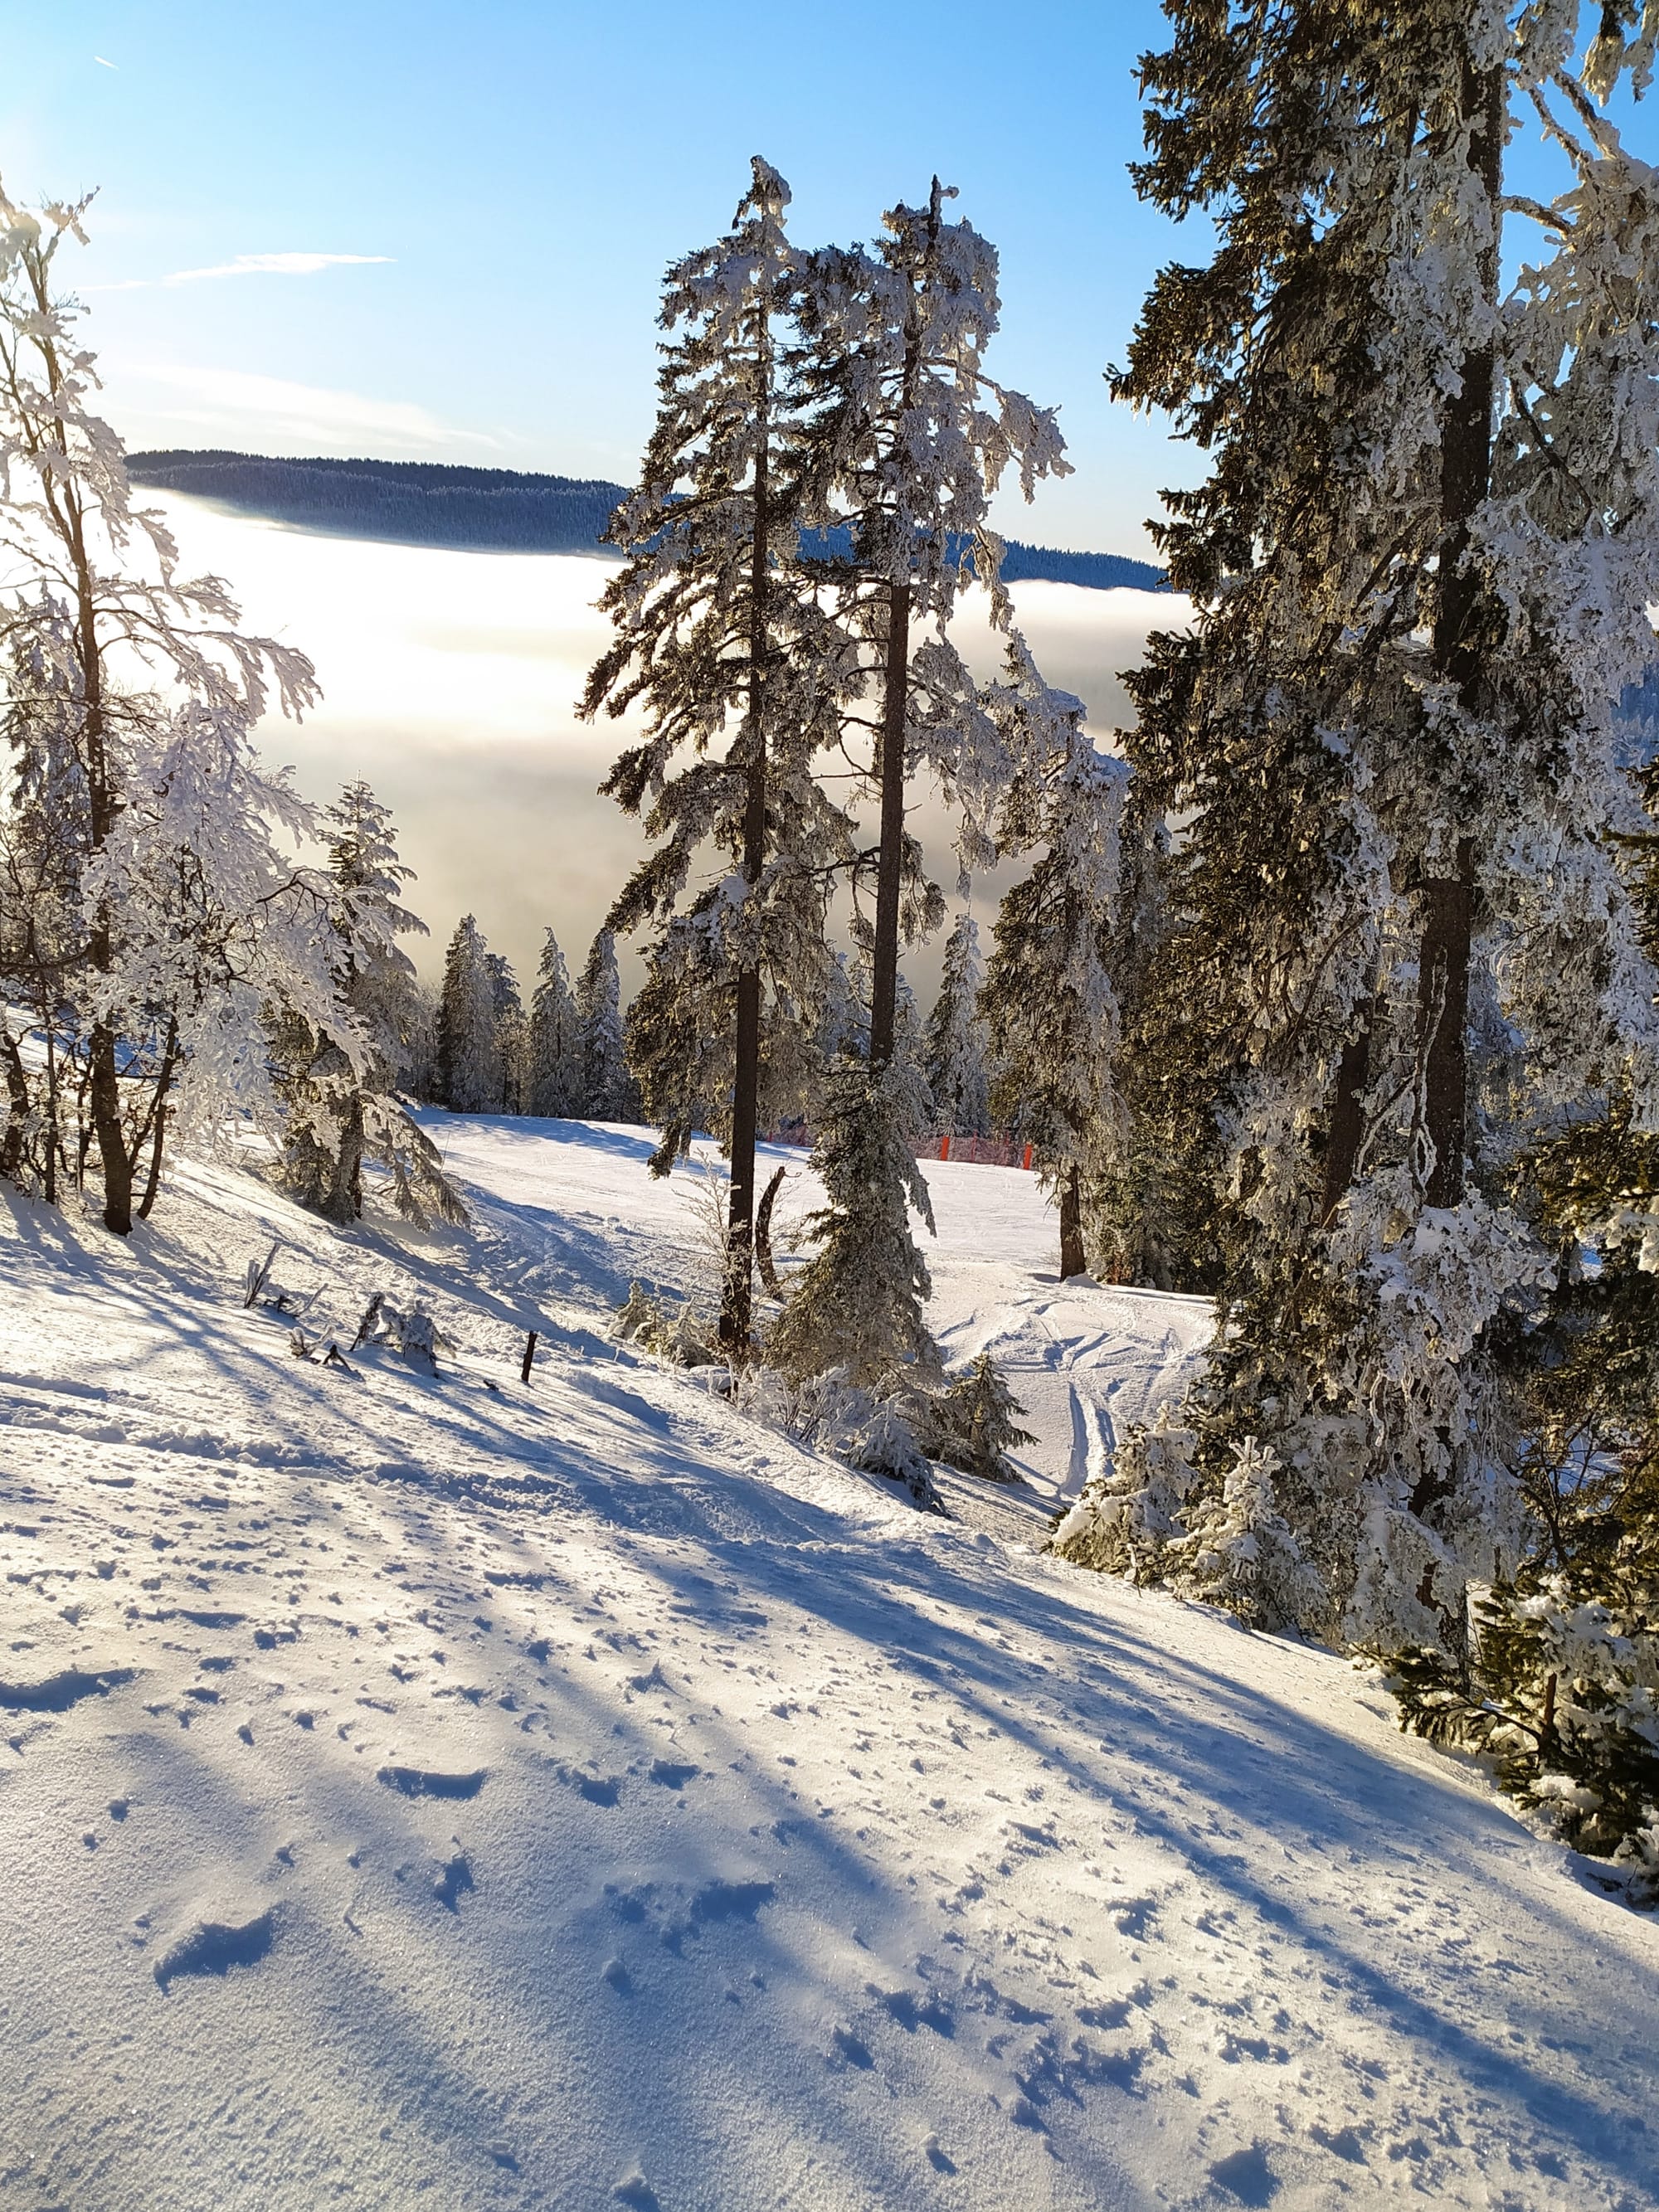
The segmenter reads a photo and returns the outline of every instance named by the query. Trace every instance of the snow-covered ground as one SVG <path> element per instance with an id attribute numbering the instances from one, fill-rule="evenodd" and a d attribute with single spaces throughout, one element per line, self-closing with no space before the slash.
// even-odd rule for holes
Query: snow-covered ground
<path id="1" fill-rule="evenodd" d="M 957 1520 L 939 1522 L 607 1340 L 605 1320 L 633 1277 L 693 1287 L 702 1270 L 692 1171 L 650 1185 L 636 1131 L 436 1120 L 477 1208 L 467 1231 L 331 1233 L 231 1167 L 187 1164 L 131 1247 L 12 1196 L 0 1213 L 0 2203 L 7 2212 L 313 2212 L 316 2207 L 959 2208 L 1443 2205 L 1638 2212 L 1659 2203 L 1659 1934 L 1526 1831 L 1475 1774 L 1397 1735 L 1376 1686 L 1337 1662 L 1036 1555 L 1048 1503 L 1111 1430 L 1179 1376 L 1204 1331 L 1193 1303 L 1054 1283 L 1052 1227 L 1027 1176 L 936 1165 L 938 1320 L 954 1355 L 994 1343 L 1033 1411 L 1033 1484 L 1011 1493 L 950 1481 Z M 272 1240 L 309 1332 L 349 1336 L 371 1291 L 427 1302 L 455 1346 L 435 1381 L 380 1350 L 325 1368 L 290 1356 L 286 1322 L 240 1304 L 242 1271 Z M 527 1389 L 517 1364 L 530 1325 L 544 1349 Z"/>

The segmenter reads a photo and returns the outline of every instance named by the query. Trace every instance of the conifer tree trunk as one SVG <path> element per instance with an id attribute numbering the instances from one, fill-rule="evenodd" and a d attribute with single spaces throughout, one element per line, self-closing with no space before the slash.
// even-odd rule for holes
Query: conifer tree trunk
<path id="1" fill-rule="evenodd" d="M 751 1334 L 756 1151 L 763 984 L 758 962 L 742 965 L 737 979 L 726 1264 L 718 1336 L 727 1356 L 744 1356 Z M 757 894 L 765 859 L 767 738 L 765 721 L 765 663 L 768 649 L 766 597 L 769 520 L 769 399 L 772 366 L 768 307 L 759 306 L 756 393 L 758 434 L 755 473 L 750 603 L 748 738 L 743 860 L 744 882 L 751 898 Z"/>
<path id="2" fill-rule="evenodd" d="M 892 1060 L 896 1038 L 898 947 L 905 809 L 906 737 L 912 592 L 910 585 L 892 580 L 888 585 L 879 784 L 880 808 L 877 897 L 873 945 L 869 1066 L 873 1072 L 885 1069 Z M 901 420 L 907 420 L 915 403 L 922 361 L 921 315 L 914 297 L 909 308 L 900 396 Z M 930 247 L 937 246 L 941 216 L 942 191 L 939 177 L 933 177 L 927 217 Z"/>
<path id="3" fill-rule="evenodd" d="M 1371 1030 L 1376 1013 L 1375 998 L 1369 994 L 1355 1011 L 1356 1026 L 1345 1044 L 1340 1060 L 1327 1146 L 1321 1224 L 1328 1226 L 1355 1175 L 1364 1133 L 1363 1101 L 1370 1083 Z"/>
<path id="4" fill-rule="evenodd" d="M 908 584 L 889 585 L 879 780 L 880 807 L 877 896 L 873 943 L 869 1061 L 872 1071 L 887 1067 L 895 1049 L 899 925 L 905 809 L 906 723 L 911 592 Z"/>
<path id="5" fill-rule="evenodd" d="M 1459 838 L 1448 873 L 1425 878 L 1422 885 L 1423 921 L 1419 955 L 1419 1047 L 1422 1066 L 1423 1127 L 1432 1155 L 1425 1200 L 1432 1206 L 1455 1206 L 1463 1194 L 1468 1115 L 1467 1006 L 1474 911 L 1474 848 L 1469 838 Z M 1476 707 L 1482 661 L 1478 625 L 1480 580 L 1463 568 L 1474 512 L 1489 492 L 1495 366 L 1491 340 L 1465 355 L 1460 365 L 1462 390 L 1448 402 L 1440 447 L 1443 526 L 1433 650 L 1437 672 L 1455 684 L 1465 709 Z M 1491 240 L 1480 257 L 1483 293 L 1495 305 L 1499 276 L 1498 238 L 1506 100 L 1505 75 L 1501 64 L 1482 75 L 1466 59 L 1463 73 L 1463 112 L 1473 123 L 1468 159 L 1491 204 Z"/>
<path id="6" fill-rule="evenodd" d="M 1060 1275 L 1062 1281 L 1085 1272 L 1086 1266 L 1083 1236 L 1079 1165 L 1074 1159 L 1066 1167 L 1060 1188 Z"/>

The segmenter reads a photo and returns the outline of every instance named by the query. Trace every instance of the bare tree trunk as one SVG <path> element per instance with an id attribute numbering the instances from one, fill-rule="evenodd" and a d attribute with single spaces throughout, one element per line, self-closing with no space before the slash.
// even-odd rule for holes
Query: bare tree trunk
<path id="1" fill-rule="evenodd" d="M 1432 1206 L 1455 1206 L 1463 1195 L 1468 1131 L 1467 1009 L 1474 902 L 1473 842 L 1461 836 L 1446 873 L 1424 879 L 1418 1038 L 1423 1059 L 1424 1128 L 1433 1158 L 1425 1197 Z M 1455 684 L 1467 709 L 1478 702 L 1482 663 L 1480 579 L 1464 568 L 1473 515 L 1489 491 L 1496 360 L 1490 341 L 1466 354 L 1460 366 L 1462 389 L 1448 404 L 1441 443 L 1442 537 L 1433 649 L 1436 671 Z M 1473 123 L 1468 159 L 1492 205 L 1492 238 L 1481 256 L 1482 292 L 1495 303 L 1499 275 L 1497 238 L 1506 103 L 1506 78 L 1501 64 L 1483 75 L 1465 61 L 1462 112 Z"/>
<path id="2" fill-rule="evenodd" d="M 733 1089 L 730 1155 L 731 1167 L 726 1267 L 717 1340 L 728 1358 L 746 1358 L 752 1333 L 755 1175 L 763 979 L 757 958 L 739 967 L 736 990 Z M 755 470 L 750 562 L 746 780 L 742 872 L 750 900 L 757 896 L 765 860 L 767 749 L 765 671 L 769 645 L 767 621 L 769 510 L 769 420 L 772 361 L 768 307 L 760 306 L 756 381 L 758 437 Z M 745 926 L 757 926 L 758 916 L 745 914 Z"/>
<path id="3" fill-rule="evenodd" d="M 1074 1160 L 1066 1169 L 1060 1185 L 1060 1274 L 1062 1281 L 1086 1272 L 1080 1197 L 1080 1168 Z"/>
<path id="4" fill-rule="evenodd" d="M 787 1168 L 781 1164 L 775 1171 L 763 1192 L 756 1217 L 755 1230 L 756 1255 L 763 1282 L 769 1295 L 781 1302 L 783 1297 L 782 1285 L 776 1271 L 770 1239 L 770 1225 L 775 1203 L 787 1174 Z"/>
<path id="5" fill-rule="evenodd" d="M 905 811 L 906 732 L 911 591 L 907 584 L 891 583 L 887 588 L 887 621 L 879 769 L 880 811 L 876 909 L 873 941 L 869 1062 L 872 1070 L 884 1069 L 891 1061 L 895 1048 L 899 927 Z"/>
<path id="6" fill-rule="evenodd" d="M 0 1174 L 15 1182 L 21 1179 L 23 1165 L 23 1133 L 28 1120 L 30 1109 L 27 1080 L 18 1045 L 8 1029 L 0 1028 L 0 1051 L 3 1055 L 9 1106 L 8 1121 L 3 1137 L 0 1139 Z"/>
<path id="7" fill-rule="evenodd" d="M 1370 1036 L 1376 1012 L 1375 998 L 1369 995 L 1355 1011 L 1356 1026 L 1346 1042 L 1340 1058 L 1328 1132 L 1321 1218 L 1322 1226 L 1328 1226 L 1355 1174 L 1364 1133 L 1363 1101 L 1370 1085 Z"/>
<path id="8" fill-rule="evenodd" d="M 149 1161 L 143 1194 L 137 1212 L 139 1218 L 148 1218 L 160 1188 L 170 1091 L 179 1060 L 179 1033 L 176 1018 L 169 1020 L 167 1039 L 155 1080 L 148 1116 L 137 1133 L 129 1152 L 130 1173 L 136 1178 L 137 1165 L 147 1139 L 149 1145 Z"/>
<path id="9" fill-rule="evenodd" d="M 165 1102 L 157 1104 L 150 1139 L 149 1158 L 143 1192 L 137 1210 L 138 1219 L 148 1219 L 160 1188 L 168 1109 Z"/>
<path id="10" fill-rule="evenodd" d="M 105 1024 L 95 1024 L 89 1035 L 90 1100 L 94 1132 L 98 1146 L 104 1181 L 104 1225 L 122 1236 L 131 1233 L 133 1172 L 123 1126 L 115 1033 Z"/>

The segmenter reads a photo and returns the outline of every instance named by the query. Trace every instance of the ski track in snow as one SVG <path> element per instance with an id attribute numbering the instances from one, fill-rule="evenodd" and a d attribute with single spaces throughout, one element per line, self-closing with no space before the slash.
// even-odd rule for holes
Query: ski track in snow
<path id="1" fill-rule="evenodd" d="M 934 1164 L 936 1322 L 953 1359 L 993 1346 L 1039 1431 L 1028 1484 L 1007 1492 L 946 1476 L 954 1522 L 918 1516 L 880 1482 L 828 1464 L 605 1335 L 630 1276 L 686 1289 L 702 1273 L 684 1171 L 650 1184 L 639 1132 L 431 1117 L 477 1209 L 471 1231 L 331 1232 L 232 1167 L 185 1164 L 131 1248 L 12 1196 L 0 1219 L 0 2203 L 8 2212 L 315 2207 L 958 2208 L 1455 2205 L 1543 2212 L 1647 2212 L 1656 2195 L 1659 1931 L 1519 1823 L 1473 1770 L 1398 1735 L 1376 1684 L 1334 1660 L 1036 1555 L 1047 1510 L 1121 1422 L 1178 1385 L 1206 1329 L 1197 1302 L 1054 1282 L 1049 1218 L 1029 1176 Z M 378 1349 L 326 1370 L 289 1356 L 287 1320 L 239 1305 L 242 1268 L 282 1237 L 274 1279 L 345 1345 L 372 1291 L 426 1299 L 455 1348 L 435 1382 Z M 544 1332 L 532 1386 L 517 1376 L 526 1327 Z"/>

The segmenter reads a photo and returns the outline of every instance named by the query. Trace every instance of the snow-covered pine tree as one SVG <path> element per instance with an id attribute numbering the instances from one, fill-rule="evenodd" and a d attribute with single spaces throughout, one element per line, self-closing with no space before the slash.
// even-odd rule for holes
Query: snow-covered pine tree
<path id="1" fill-rule="evenodd" d="M 1085 1178 L 1110 1152 L 1119 1136 L 1114 1065 L 1120 1022 L 1107 957 L 1120 880 L 1119 827 L 1127 771 L 1122 763 L 1097 754 L 1083 724 L 1082 703 L 1043 684 L 1020 640 L 1011 643 L 1007 678 L 993 705 L 1030 732 L 1027 765 L 1012 788 L 999 824 L 1001 848 L 1011 853 L 1047 848 L 1029 876 L 1004 894 L 994 927 L 994 948 L 980 1001 L 999 1070 L 994 1110 L 1033 1147 L 1034 1164 L 1059 1199 L 1061 1279 L 1086 1269 L 1082 1198 Z"/>
<path id="2" fill-rule="evenodd" d="M 324 811 L 321 825 L 342 934 L 354 945 L 343 994 L 358 1018 L 373 1049 L 380 1086 L 388 1091 L 405 1086 L 421 1020 L 415 964 L 395 940 L 402 936 L 428 936 L 428 925 L 404 905 L 404 889 L 416 872 L 400 860 L 390 811 L 361 777 L 344 786 L 339 799 Z"/>
<path id="3" fill-rule="evenodd" d="M 964 908 L 947 938 L 943 960 L 940 991 L 927 1024 L 921 1063 L 933 1103 L 933 1127 L 942 1133 L 988 1134 L 991 1128 L 987 1030 L 978 1011 L 978 996 L 981 976 L 977 925 L 970 909 Z"/>
<path id="4" fill-rule="evenodd" d="M 11 756 L 8 787 L 0 796 L 0 1054 L 3 1055 L 8 1115 L 0 1143 L 0 1174 L 56 1201 L 62 1177 L 73 1176 L 76 1164 L 76 1068 L 78 1018 L 74 991 L 82 945 L 81 878 L 90 846 L 82 782 L 75 757 L 73 702 L 61 677 L 26 637 L 15 641 L 5 689 L 4 732 Z M 27 1032 L 39 1041 L 35 1052 L 26 1052 Z"/>
<path id="5" fill-rule="evenodd" d="M 179 576 L 176 548 L 159 513 L 133 508 L 121 441 L 90 409 L 95 368 L 76 329 L 82 309 L 53 292 L 57 257 L 66 239 L 83 241 L 84 202 L 24 210 L 0 193 L 0 539 L 9 575 L 0 599 L 0 658 L 17 781 L 7 803 L 25 815 L 49 788 L 60 869 L 39 881 L 59 921 L 76 899 L 76 959 L 48 1019 L 48 1158 L 59 1148 L 64 1102 L 73 1098 L 78 1127 L 69 1153 L 77 1174 L 95 1150 L 106 1226 L 125 1235 L 156 1196 L 167 1130 L 183 1119 L 216 1128 L 228 1103 L 269 1101 L 263 1007 L 276 998 L 338 1026 L 356 1054 L 361 1036 L 337 1009 L 329 967 L 325 878 L 278 852 L 278 835 L 300 842 L 314 830 L 314 812 L 259 762 L 251 734 L 270 704 L 296 715 L 318 696 L 311 664 L 290 647 L 245 635 L 222 580 Z M 22 1056 L 5 1051 L 10 1086 Z"/>
<path id="6" fill-rule="evenodd" d="M 623 1049 L 623 1025 L 620 1000 L 620 981 L 613 933 L 607 928 L 598 933 L 591 946 L 574 996 L 580 1059 L 582 1116 L 600 1121 L 627 1119 L 633 1097 Z"/>
<path id="7" fill-rule="evenodd" d="M 1613 745 L 1614 703 L 1651 657 L 1659 510 L 1650 177 L 1595 106 L 1623 70 L 1646 67 L 1628 7 L 1588 11 L 1600 26 L 1582 71 L 1571 68 L 1578 8 L 1422 0 L 1399 10 L 1177 0 L 1173 47 L 1142 65 L 1151 106 L 1142 193 L 1177 216 L 1203 206 L 1218 225 L 1210 266 L 1165 270 L 1146 304 L 1119 395 L 1166 410 L 1214 459 L 1208 481 L 1172 498 L 1162 537 L 1174 583 L 1198 603 L 1194 631 L 1153 641 L 1128 750 L 1148 805 L 1180 829 L 1164 1001 L 1202 1011 L 1167 1042 L 1194 1113 L 1220 1128 L 1226 1200 L 1224 1326 L 1190 1410 L 1206 1497 L 1217 1498 L 1247 1435 L 1275 1453 L 1277 1502 L 1322 1590 L 1302 1620 L 1360 1642 L 1460 1643 L 1465 1583 L 1516 1555 L 1511 1406 L 1495 1365 L 1496 1336 L 1534 1301 L 1547 1260 L 1501 1188 L 1515 1143 L 1632 1066 L 1644 1095 L 1656 1042 L 1652 990 L 1607 834 L 1630 810 Z M 1568 173 L 1548 205 L 1506 192 L 1503 158 L 1516 107 L 1540 111 Z M 1547 241 L 1505 294 L 1504 229 L 1514 222 Z"/>
<path id="8" fill-rule="evenodd" d="M 611 908 L 611 927 L 658 929 L 629 1027 L 629 1056 L 662 1137 L 652 1170 L 666 1173 L 701 1121 L 720 1134 L 731 1155 L 728 1267 L 719 1328 L 728 1357 L 746 1357 L 751 1329 L 755 1138 L 768 1088 L 793 1092 L 825 976 L 823 920 L 834 872 L 849 848 L 848 826 L 811 774 L 814 753 L 837 735 L 842 641 L 799 562 L 800 397 L 793 308 L 800 265 L 785 231 L 787 185 L 759 157 L 728 235 L 670 267 L 665 289 L 659 413 L 636 491 L 615 516 L 609 533 L 629 557 L 601 599 L 617 635 L 589 678 L 583 713 L 645 708 L 647 735 L 620 757 L 605 787 L 659 841 Z"/>
<path id="9" fill-rule="evenodd" d="M 991 1481 L 1012 1482 L 1020 1479 L 1009 1456 L 1012 1449 L 1036 1440 L 1019 1426 L 1017 1417 L 1024 1411 L 988 1351 L 981 1351 L 966 1369 L 952 1377 L 947 1388 L 932 1400 L 917 1427 L 930 1458 Z"/>
<path id="10" fill-rule="evenodd" d="M 988 522 L 990 497 L 1012 466 L 1028 498 L 1040 477 L 1069 472 L 1054 416 L 987 376 L 982 352 L 999 325 L 996 251 L 967 223 L 944 221 L 945 192 L 935 178 L 927 205 L 890 210 L 878 247 L 824 250 L 804 268 L 799 301 L 810 345 L 802 378 L 814 402 L 808 436 L 807 514 L 830 549 L 815 565 L 854 647 L 863 679 L 849 700 L 841 740 L 850 758 L 876 722 L 865 783 L 878 811 L 870 957 L 868 1074 L 860 1099 L 849 1069 L 838 1073 L 817 1168 L 841 1194 L 823 1218 L 835 1231 L 791 1294 L 821 1309 L 796 1316 L 786 1332 L 793 1360 L 808 1341 L 832 1344 L 850 1323 L 839 1310 L 860 1304 L 866 1270 L 884 1286 L 880 1299 L 856 1328 L 867 1360 L 872 1316 L 891 1316 L 888 1365 L 921 1356 L 923 1281 L 902 1197 L 916 1182 L 909 1139 L 920 1127 L 921 1085 L 899 1064 L 900 943 L 938 925 L 945 909 L 906 819 L 915 772 L 935 781 L 960 817 L 958 847 L 964 873 L 995 857 L 990 827 L 1014 773 L 1020 734 L 992 713 L 947 631 L 964 586 L 975 579 L 985 586 L 993 627 L 1012 632 L 1012 611 L 1000 580 L 1001 545 Z M 843 1158 L 848 1115 L 863 1116 L 858 1156 L 866 1168 L 885 1162 L 900 1180 L 881 1188 L 846 1176 Z"/>
<path id="11" fill-rule="evenodd" d="M 561 1118 L 577 1116 L 581 1111 L 583 1074 L 580 1021 L 563 954 L 550 927 L 545 933 L 530 1017 L 527 1045 L 528 1072 L 526 1110 L 534 1116 Z"/>
<path id="12" fill-rule="evenodd" d="M 341 1006 L 356 1018 L 368 1048 L 355 1060 L 330 1028 L 319 1028 L 294 1008 L 283 1007 L 272 1023 L 271 1048 L 284 1112 L 283 1180 L 303 1204 L 342 1224 L 361 1218 L 363 1208 L 362 1167 L 366 1159 L 386 1170 L 398 1212 L 420 1224 L 432 1216 L 459 1222 L 466 1215 L 434 1146 L 393 1095 L 405 1077 L 419 1019 L 413 964 L 395 939 L 427 929 L 401 902 L 413 872 L 399 862 L 389 812 L 362 780 L 350 783 L 321 818 L 334 894 L 328 919 L 332 938 L 332 961 Z"/>
<path id="13" fill-rule="evenodd" d="M 878 1069 L 866 1060 L 849 1057 L 831 1069 L 820 1103 L 813 1164 L 823 1184 L 826 1203 L 802 1224 L 817 1248 L 792 1279 L 786 1304 L 767 1340 L 766 1359 L 795 1382 L 838 1370 L 854 1385 L 887 1398 L 916 1389 L 931 1395 L 940 1381 L 938 1350 L 922 1317 L 932 1281 L 909 1225 L 912 1210 L 933 1231 L 931 1200 L 906 1131 L 915 1121 L 917 1097 L 896 1062 Z"/>
<path id="14" fill-rule="evenodd" d="M 1659 1902 L 1659 1735 L 1653 1721 L 1659 1666 L 1659 1135 L 1639 1127 L 1627 1083 L 1590 1119 L 1552 1134 L 1517 1160 L 1511 1182 L 1558 1262 L 1546 1317 L 1510 1347 L 1523 1391 L 1522 1480 L 1528 1510 L 1526 1553 L 1514 1574 L 1470 1592 L 1472 1636 L 1466 1654 L 1418 1647 L 1389 1655 L 1404 1727 L 1486 1755 L 1503 1787 L 1551 1819 L 1565 1842 L 1627 1866 L 1638 1901 Z M 1659 836 L 1649 830 L 1624 840 L 1648 948 L 1659 940 Z M 1659 806 L 1659 765 L 1650 763 L 1639 778 L 1650 818 Z"/>
<path id="15" fill-rule="evenodd" d="M 439 1012 L 437 1042 L 438 1083 L 441 1102 L 457 1113 L 487 1113 L 499 1110 L 502 1092 L 502 1079 L 496 1032 L 496 992 L 487 948 L 473 916 L 468 915 L 459 923 L 447 951 Z"/>
<path id="16" fill-rule="evenodd" d="M 1169 1291 L 1213 1296 L 1223 1278 L 1223 1243 L 1217 1195 L 1224 1151 L 1222 1132 L 1207 1092 L 1194 1096 L 1190 1079 L 1194 1064 L 1208 1066 L 1204 1042 L 1212 1033 L 1206 1006 L 1194 1003 L 1182 989 L 1179 966 L 1164 956 L 1176 915 L 1170 883 L 1181 873 L 1185 857 L 1139 778 L 1126 791 L 1120 839 L 1123 866 L 1107 963 L 1120 1009 L 1120 1045 L 1114 1068 L 1121 1112 L 1116 1140 L 1084 1188 L 1085 1238 L 1105 1279 Z"/>
<path id="17" fill-rule="evenodd" d="M 871 960 L 871 1060 L 880 1066 L 892 1057 L 901 937 L 941 917 L 940 902 L 922 881 L 919 852 L 905 827 L 912 776 L 920 767 L 936 778 L 960 814 L 963 866 L 992 858 L 991 822 L 1012 774 L 1005 732 L 984 710 L 977 686 L 947 632 L 964 585 L 981 583 L 994 629 L 1012 629 L 1012 609 L 1000 580 L 1001 544 L 988 522 L 991 498 L 1012 465 L 1028 500 L 1042 477 L 1070 473 L 1055 416 L 988 376 L 983 356 L 1000 324 L 997 251 L 969 224 L 943 219 L 948 191 L 935 177 L 927 206 L 890 210 L 877 249 L 828 249 L 813 255 L 803 273 L 800 304 L 812 347 L 805 380 L 812 394 L 808 486 L 813 522 L 844 534 L 848 550 L 821 564 L 861 652 L 879 728 L 868 778 L 879 812 Z M 868 709 L 860 699 L 848 734 L 862 726 Z"/>
<path id="18" fill-rule="evenodd" d="M 501 1071 L 501 1094 L 497 1103 L 499 1111 L 514 1115 L 524 1112 L 527 1081 L 528 1031 L 514 971 L 504 955 L 487 951 L 485 958 L 489 975 L 494 1015 L 495 1057 Z"/>
<path id="19" fill-rule="evenodd" d="M 1194 1432 L 1182 1426 L 1172 1406 L 1166 1401 L 1157 1407 L 1151 1420 L 1128 1424 L 1110 1453 L 1092 1463 L 1080 1494 L 1054 1529 L 1049 1548 L 1076 1564 L 1142 1582 L 1164 1582 L 1189 1535 L 1182 1516 L 1196 1477 L 1191 1457 L 1197 1441 Z"/>

